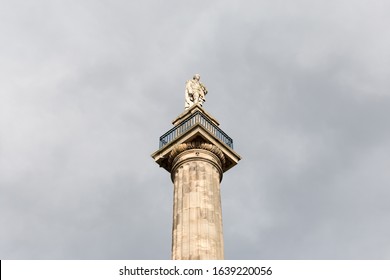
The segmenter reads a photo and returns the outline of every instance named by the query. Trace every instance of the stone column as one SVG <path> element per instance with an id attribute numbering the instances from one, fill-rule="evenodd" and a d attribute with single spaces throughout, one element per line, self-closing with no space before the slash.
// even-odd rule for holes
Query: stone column
<path id="1" fill-rule="evenodd" d="M 220 181 L 222 180 L 223 166 L 225 159 L 221 150 L 212 144 L 198 143 L 186 143 L 177 145 L 170 155 L 169 160 L 172 164 L 171 177 L 174 184 L 173 234 L 172 237 L 172 259 L 177 260 L 201 260 L 224 259 L 223 243 L 222 216 L 220 190 Z"/>
<path id="2" fill-rule="evenodd" d="M 156 163 L 170 173 L 174 188 L 173 224 L 172 233 L 172 259 L 176 260 L 209 259 L 224 259 L 224 253 L 220 188 L 220 184 L 224 172 L 229 170 L 236 165 L 241 158 L 233 149 L 233 140 L 219 128 L 219 122 L 199 105 L 195 104 L 177 117 L 172 123 L 174 127 L 160 137 L 160 148 L 151 155 Z"/>

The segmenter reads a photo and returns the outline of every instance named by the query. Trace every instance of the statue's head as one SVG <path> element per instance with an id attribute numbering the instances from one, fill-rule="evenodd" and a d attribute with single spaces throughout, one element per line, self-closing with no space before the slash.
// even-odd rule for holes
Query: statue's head
<path id="1" fill-rule="evenodd" d="M 195 74 L 193 77 L 193 79 L 199 81 L 200 79 L 200 75 L 199 74 Z"/>

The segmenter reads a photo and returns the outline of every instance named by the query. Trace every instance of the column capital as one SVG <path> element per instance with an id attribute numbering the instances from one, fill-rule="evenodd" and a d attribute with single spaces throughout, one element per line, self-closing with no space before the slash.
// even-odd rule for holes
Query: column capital
<path id="1" fill-rule="evenodd" d="M 199 141 L 191 141 L 193 142 L 184 143 L 175 145 L 168 157 L 168 164 L 172 164 L 172 163 L 177 155 L 184 151 L 192 149 L 201 149 L 209 151 L 216 155 L 219 159 L 221 163 L 221 168 L 226 162 L 226 160 L 224 154 L 221 149 L 220 149 L 216 146 L 212 144 Z"/>
<path id="2" fill-rule="evenodd" d="M 177 170 L 181 165 L 187 162 L 194 161 L 201 161 L 208 162 L 214 166 L 218 171 L 220 175 L 220 181 L 222 181 L 223 173 L 223 167 L 226 161 L 223 152 L 217 147 L 211 144 L 198 142 L 193 142 L 189 143 L 185 143 L 177 145 L 176 146 L 171 153 L 168 160 L 170 166 L 171 172 L 171 178 L 174 183 L 174 177 Z"/>

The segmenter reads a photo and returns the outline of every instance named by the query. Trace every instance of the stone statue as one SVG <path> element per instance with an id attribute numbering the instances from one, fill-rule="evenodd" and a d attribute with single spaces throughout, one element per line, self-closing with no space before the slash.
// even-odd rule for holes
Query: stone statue
<path id="1" fill-rule="evenodd" d="M 205 95 L 207 94 L 207 90 L 205 86 L 201 83 L 200 82 L 200 76 L 199 74 L 195 74 L 192 79 L 193 80 L 189 80 L 186 82 L 185 95 L 185 110 L 189 109 L 193 104 L 199 104 L 201 107 L 205 101 Z"/>

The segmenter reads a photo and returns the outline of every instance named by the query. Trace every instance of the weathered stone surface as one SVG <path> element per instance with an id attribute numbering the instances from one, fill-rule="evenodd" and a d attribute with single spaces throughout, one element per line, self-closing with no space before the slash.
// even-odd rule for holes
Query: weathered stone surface
<path id="1" fill-rule="evenodd" d="M 222 170 L 218 156 L 208 150 L 198 149 L 192 149 L 190 150 L 185 150 L 176 157 L 172 172 L 174 184 L 174 197 L 172 251 L 172 259 L 177 260 L 200 260 L 223 259 L 224 257 L 222 219 L 222 212 L 220 198 L 220 180 L 222 176 Z"/>
<path id="2" fill-rule="evenodd" d="M 224 172 L 236 165 L 241 158 L 234 150 L 201 123 L 195 122 L 178 135 L 174 134 L 152 156 L 157 163 L 171 174 L 171 178 L 174 185 L 174 198 L 172 238 L 172 260 L 208 260 L 224 258 L 224 248 L 222 222 L 222 210 L 220 192 L 220 184 Z M 203 109 L 200 104 L 195 103 L 173 121 L 174 127 L 180 127 L 195 116 L 200 113 L 206 116 L 213 126 L 218 126 L 219 122 Z M 170 130 L 167 135 L 172 135 Z"/>
<path id="3" fill-rule="evenodd" d="M 192 79 L 187 81 L 186 83 L 185 94 L 185 110 L 187 110 L 192 106 L 195 104 L 199 104 L 201 107 L 205 101 L 205 96 L 208 92 L 206 88 L 200 81 L 200 76 L 199 74 L 195 74 Z"/>

